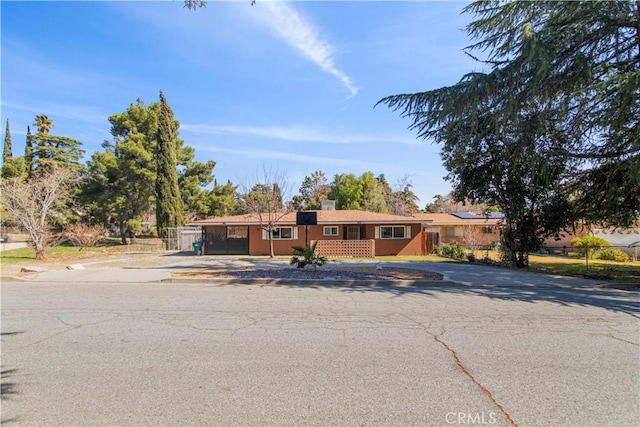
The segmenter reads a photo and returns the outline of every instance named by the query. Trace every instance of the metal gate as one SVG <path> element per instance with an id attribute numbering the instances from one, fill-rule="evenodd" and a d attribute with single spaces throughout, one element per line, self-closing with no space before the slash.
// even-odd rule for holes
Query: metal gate
<path id="1" fill-rule="evenodd" d="M 175 227 L 173 228 L 167 228 L 167 237 L 165 240 L 165 249 L 173 251 L 193 251 L 193 242 L 201 241 L 202 237 L 201 227 Z"/>
<path id="2" fill-rule="evenodd" d="M 210 255 L 249 255 L 249 249 L 248 226 L 212 226 L 210 227 L 205 227 L 205 232 L 204 249 L 203 254 Z"/>

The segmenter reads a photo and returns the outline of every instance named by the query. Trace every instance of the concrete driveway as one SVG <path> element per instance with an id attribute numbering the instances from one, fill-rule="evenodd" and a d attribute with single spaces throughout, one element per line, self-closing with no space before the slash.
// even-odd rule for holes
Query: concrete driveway
<path id="1" fill-rule="evenodd" d="M 534 277 L 523 276 L 514 287 L 494 269 L 467 270 L 465 277 L 482 286 L 461 285 L 429 288 L 311 286 L 301 283 L 276 286 L 150 283 L 131 283 L 134 274 L 104 270 L 111 284 L 86 269 L 59 274 L 93 274 L 91 281 L 68 281 L 2 282 L 2 422 L 11 425 L 232 425 L 245 426 L 336 425 L 435 426 L 458 425 L 532 426 L 539 425 L 640 425 L 640 331 L 637 293 L 598 289 L 533 286 Z M 466 273 L 449 265 L 437 265 L 454 278 Z M 186 260 L 151 270 L 166 273 Z"/>

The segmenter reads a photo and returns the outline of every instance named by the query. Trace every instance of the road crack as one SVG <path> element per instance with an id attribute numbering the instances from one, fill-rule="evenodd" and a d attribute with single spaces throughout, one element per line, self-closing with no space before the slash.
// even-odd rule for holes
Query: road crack
<path id="1" fill-rule="evenodd" d="M 462 363 L 455 350 L 454 350 L 445 342 L 440 338 L 447 332 L 442 326 L 440 334 L 436 334 L 430 331 L 429 328 L 422 323 L 404 314 L 405 318 L 417 324 L 429 335 L 433 338 L 433 340 L 439 344 L 450 353 L 458 369 L 468 377 L 499 410 L 513 427 L 518 427 L 516 423 L 499 402 L 495 398 L 489 390 L 478 381 L 476 379 L 466 368 Z"/>
<path id="2" fill-rule="evenodd" d="M 465 367 L 460 360 L 455 350 L 454 350 L 445 342 L 441 338 L 446 331 L 442 329 L 441 333 L 437 335 L 427 331 L 432 337 L 438 343 L 450 353 L 458 369 L 468 377 L 487 397 L 499 410 L 505 417 L 513 427 L 517 427 L 517 425 L 501 404 L 499 403 L 488 389 L 479 382 L 476 379 Z"/>

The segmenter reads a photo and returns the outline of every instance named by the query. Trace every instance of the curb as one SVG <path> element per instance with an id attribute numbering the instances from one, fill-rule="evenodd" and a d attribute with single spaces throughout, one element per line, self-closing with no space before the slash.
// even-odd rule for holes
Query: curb
<path id="1" fill-rule="evenodd" d="M 24 277 L 12 276 L 0 276 L 0 283 L 9 282 L 29 282 L 33 281 L 28 278 Z"/>
<path id="2" fill-rule="evenodd" d="M 605 283 L 598 285 L 598 288 L 605 289 L 613 289 L 627 291 L 640 291 L 640 283 Z"/>
<path id="3" fill-rule="evenodd" d="M 332 287 L 372 288 L 379 287 L 390 288 L 388 287 L 407 288 L 448 287 L 469 287 L 469 285 L 459 282 L 447 280 L 371 280 L 311 279 L 272 279 L 212 278 L 177 278 L 160 279 L 159 283 L 182 284 L 204 284 L 224 286 L 231 285 L 283 286 Z"/>

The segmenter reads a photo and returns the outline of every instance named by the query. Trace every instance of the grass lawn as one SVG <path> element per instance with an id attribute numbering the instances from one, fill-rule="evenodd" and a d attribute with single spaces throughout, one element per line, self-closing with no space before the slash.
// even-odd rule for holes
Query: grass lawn
<path id="1" fill-rule="evenodd" d="M 580 258 L 577 254 L 569 254 L 569 256 L 553 255 L 545 255 L 531 254 L 529 257 L 529 267 L 531 271 L 536 271 L 553 274 L 584 277 L 600 280 L 609 280 L 623 282 L 640 283 L 640 262 L 620 262 L 601 260 L 589 260 L 589 267 L 588 270 L 584 258 Z M 489 251 L 489 258 L 495 261 L 499 261 L 500 253 L 497 251 Z M 476 254 L 477 259 L 481 260 L 487 255 L 487 251 L 477 251 Z"/>
<path id="2" fill-rule="evenodd" d="M 76 260 L 83 260 L 121 254 L 125 252 L 157 252 L 164 249 L 162 242 L 156 239 L 138 239 L 138 243 L 134 245 L 123 245 L 119 244 L 119 240 L 115 241 L 107 241 L 104 245 L 82 249 L 80 247 L 68 246 L 57 246 L 48 249 L 46 262 L 68 262 Z M 30 262 L 37 263 L 35 256 L 35 249 L 31 247 L 24 247 L 0 252 L 0 263 L 6 264 L 13 263 Z"/>
<path id="3" fill-rule="evenodd" d="M 640 262 L 633 262 L 629 261 L 624 263 L 612 261 L 598 260 L 589 260 L 589 267 L 588 270 L 584 258 L 580 259 L 570 258 L 560 256 L 540 255 L 530 255 L 530 269 L 536 271 L 564 275 L 578 276 L 603 280 L 607 280 L 636 283 L 640 283 Z"/>

